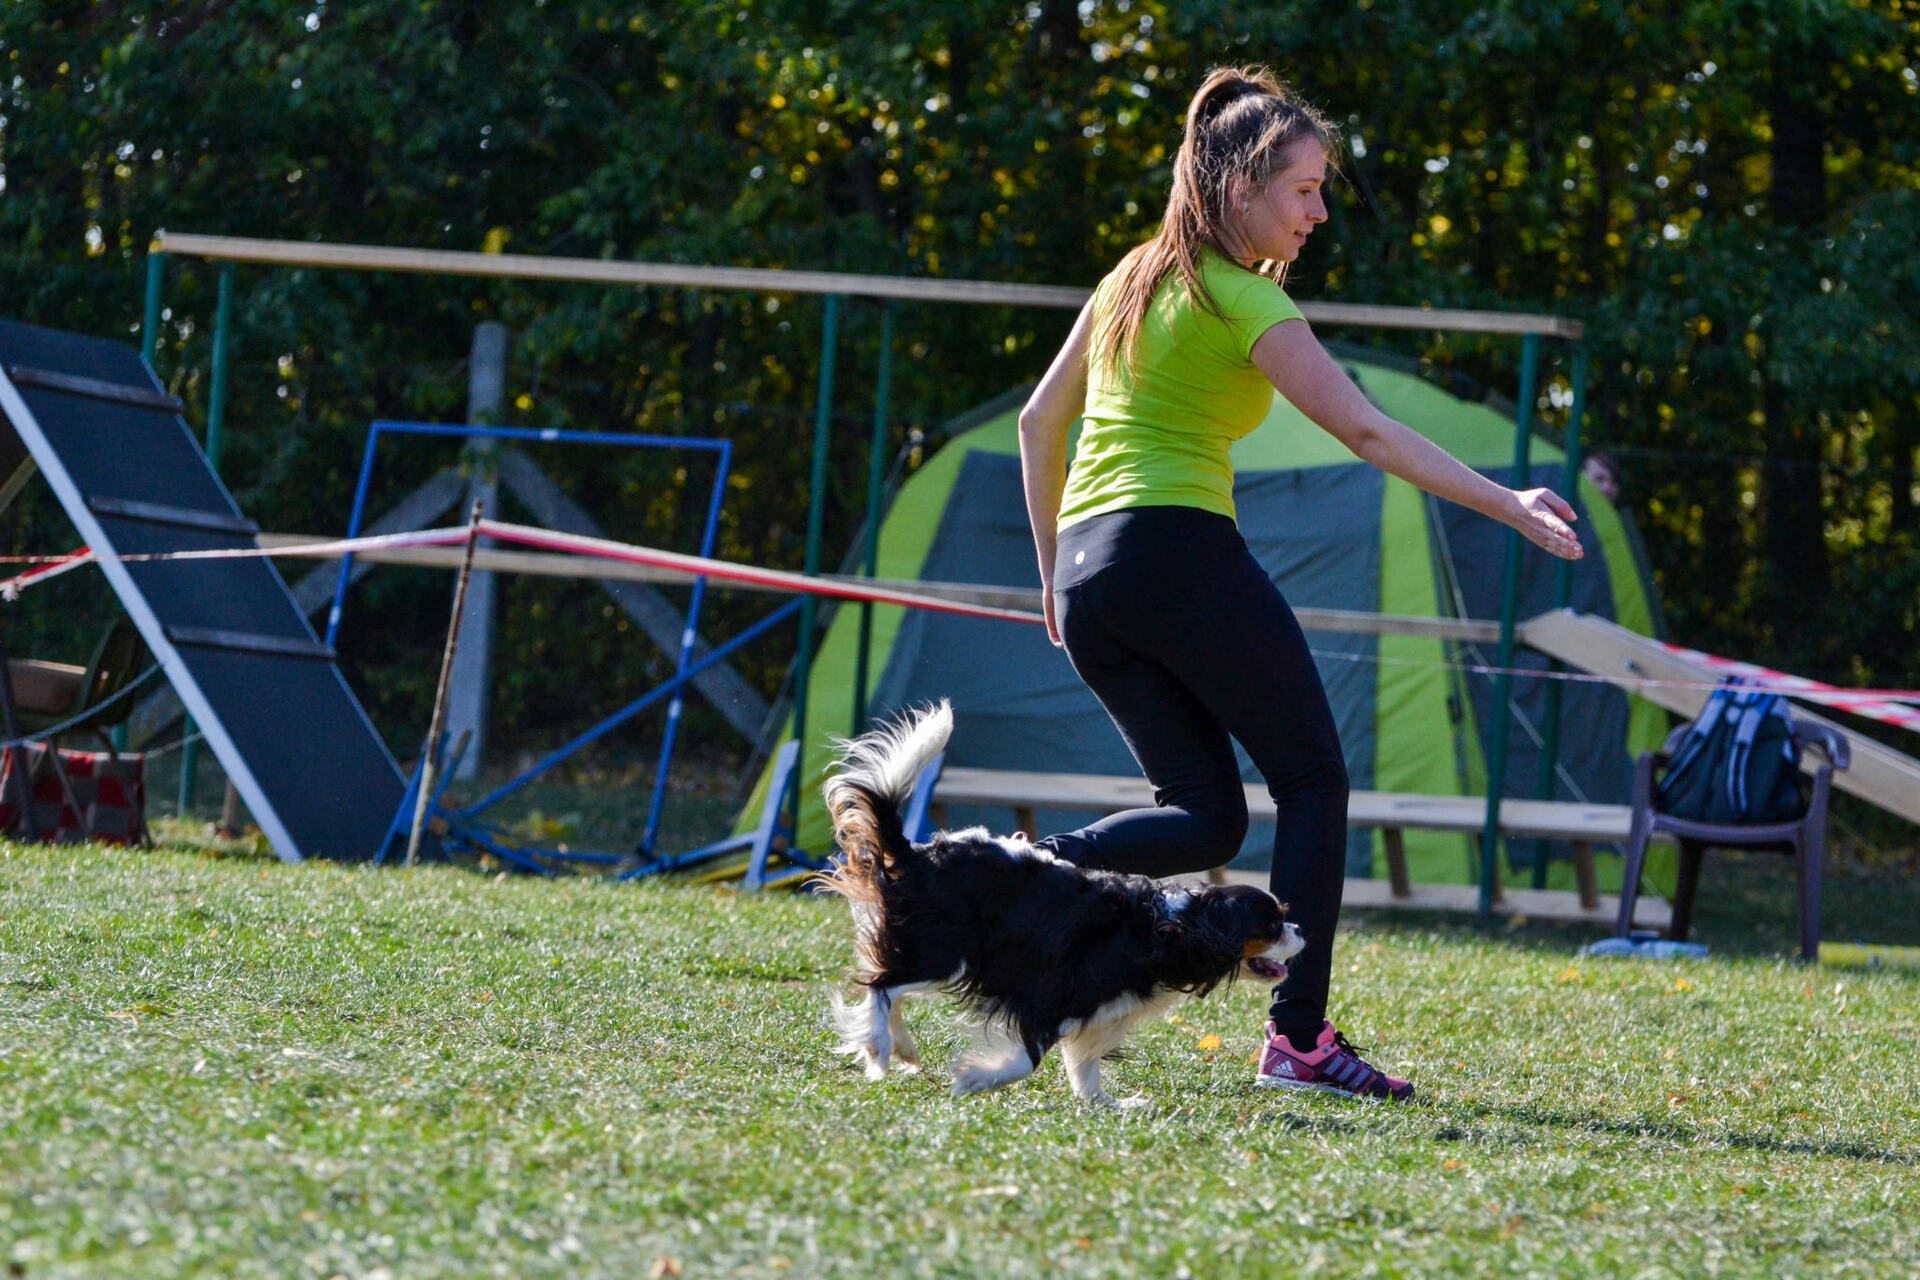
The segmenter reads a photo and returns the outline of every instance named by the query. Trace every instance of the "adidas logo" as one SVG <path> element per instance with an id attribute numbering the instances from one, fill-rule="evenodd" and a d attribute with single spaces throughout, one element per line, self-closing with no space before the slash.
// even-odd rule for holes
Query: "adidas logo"
<path id="1" fill-rule="evenodd" d="M 1279 1056 L 1276 1061 L 1271 1064 L 1265 1074 L 1293 1079 L 1297 1079 L 1298 1075 L 1291 1060 L 1283 1056 Z"/>

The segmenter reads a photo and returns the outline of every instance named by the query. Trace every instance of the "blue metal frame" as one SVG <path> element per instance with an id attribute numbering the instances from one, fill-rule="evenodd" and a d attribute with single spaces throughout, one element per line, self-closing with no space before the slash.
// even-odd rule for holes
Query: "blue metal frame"
<path id="1" fill-rule="evenodd" d="M 359 537 L 379 439 L 383 433 L 468 439 L 474 437 L 556 443 L 692 449 L 717 453 L 717 466 L 699 552 L 704 559 L 712 555 L 721 506 L 731 465 L 731 440 L 635 433 L 604 433 L 543 429 L 376 420 L 371 425 L 350 515 L 347 538 Z M 657 838 L 665 796 L 665 784 L 684 704 L 687 679 L 765 628 L 766 622 L 757 625 L 699 664 L 691 662 L 706 585 L 705 577 L 696 575 L 673 678 L 544 759 L 477 804 L 460 811 L 462 818 L 473 816 L 618 726 L 670 690 L 672 694 L 645 830 L 638 848 L 649 855 Z M 350 552 L 343 556 L 328 616 L 325 644 L 335 645 L 354 558 Z M 550 855 L 584 861 L 620 862 L 624 855 L 559 852 Z M 488 849 L 506 856 L 504 849 Z M 514 856 L 515 863 L 530 865 Z"/>

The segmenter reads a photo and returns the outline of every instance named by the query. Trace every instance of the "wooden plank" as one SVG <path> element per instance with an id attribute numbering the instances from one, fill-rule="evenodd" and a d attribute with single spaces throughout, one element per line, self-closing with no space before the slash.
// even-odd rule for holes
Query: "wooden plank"
<path id="1" fill-rule="evenodd" d="M 1089 809 L 1110 812 L 1153 805 L 1152 786 L 1142 777 L 1023 772 L 951 766 L 944 770 L 934 792 L 941 802 L 1002 806 L 1015 809 Z M 1478 833 L 1485 822 L 1485 799 L 1478 797 L 1456 797 L 1354 790 L 1349 799 L 1349 823 L 1358 827 L 1409 828 Z M 1580 804 L 1554 801 L 1504 800 L 1501 807 L 1501 830 L 1508 836 L 1571 839 L 1596 842 L 1625 840 L 1632 816 L 1628 806 Z M 1272 820 L 1275 808 L 1263 785 L 1249 783 L 1245 789 L 1249 813 L 1256 819 Z"/>
<path id="2" fill-rule="evenodd" d="M 1349 877 L 1344 881 L 1343 904 L 1344 908 L 1413 910 L 1478 914 L 1478 886 L 1414 883 L 1406 897 L 1396 896 L 1388 880 Z M 1587 923 L 1612 932 L 1618 912 L 1618 898 L 1614 895 L 1599 895 L 1591 908 L 1582 904 L 1576 892 L 1509 888 L 1503 901 L 1497 905 L 1503 915 L 1533 919 Z M 1671 925 L 1671 912 L 1666 904 L 1644 892 L 1636 902 L 1634 927 L 1665 932 Z M 1229 869 L 1225 874 L 1227 882 L 1267 888 L 1270 880 L 1266 872 Z M 1180 883 L 1205 883 L 1205 874 L 1175 878 Z"/>
<path id="3" fill-rule="evenodd" d="M 709 288 L 992 305 L 1022 305 L 1079 310 L 1092 291 L 1081 287 L 756 268 L 721 267 L 433 250 L 172 233 L 163 230 L 154 234 L 154 251 L 214 260 L 344 269 L 570 281 L 617 285 Z M 1533 333 L 1575 339 L 1585 335 L 1582 321 L 1534 314 L 1308 302 L 1298 305 L 1311 323 L 1501 334 Z"/>
<path id="4" fill-rule="evenodd" d="M 1078 310 L 1092 291 L 1078 287 L 758 268 L 720 267 L 511 254 L 499 254 L 181 234 L 160 231 L 152 244 L 156 251 L 213 260 L 357 270 L 583 282 L 609 285 L 706 288 L 792 294 L 817 294 L 990 305 L 1025 305 Z"/>
<path id="5" fill-rule="evenodd" d="M 1299 304 L 1306 318 L 1316 324 L 1506 334 L 1533 333 L 1576 340 L 1585 336 L 1584 321 L 1544 315 L 1467 310 L 1449 310 L 1320 302 Z"/>
<path id="6" fill-rule="evenodd" d="M 1709 694 L 1709 689 L 1637 684 L 1638 679 L 1716 682 L 1721 672 L 1670 652 L 1658 643 L 1603 619 L 1561 610 L 1530 619 L 1518 629 L 1522 642 L 1577 669 L 1600 675 L 1653 702 L 1690 718 L 1697 715 Z M 1848 737 L 1853 758 L 1850 768 L 1833 774 L 1833 785 L 1914 823 L 1920 823 L 1920 761 L 1855 732 L 1796 703 L 1795 717 L 1834 728 Z M 1809 773 L 1818 762 L 1811 752 L 1802 762 Z"/>

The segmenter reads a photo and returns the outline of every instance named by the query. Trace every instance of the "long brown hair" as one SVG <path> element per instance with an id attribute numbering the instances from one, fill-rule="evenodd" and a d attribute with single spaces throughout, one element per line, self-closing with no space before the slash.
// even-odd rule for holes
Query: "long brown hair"
<path id="1" fill-rule="evenodd" d="M 1217 317 L 1223 312 L 1199 275 L 1202 250 L 1209 247 L 1226 254 L 1221 238 L 1230 181 L 1237 176 L 1259 187 L 1268 181 L 1292 142 L 1313 136 L 1330 152 L 1337 141 L 1337 128 L 1270 71 L 1260 67 L 1223 67 L 1210 71 L 1188 106 L 1184 136 L 1175 159 L 1172 191 L 1160 230 L 1121 260 L 1117 297 L 1096 328 L 1092 346 L 1095 365 L 1108 369 L 1131 358 L 1153 296 L 1170 272 L 1176 270 L 1200 306 Z M 1285 263 L 1263 263 L 1258 272 L 1279 282 L 1284 279 Z"/>

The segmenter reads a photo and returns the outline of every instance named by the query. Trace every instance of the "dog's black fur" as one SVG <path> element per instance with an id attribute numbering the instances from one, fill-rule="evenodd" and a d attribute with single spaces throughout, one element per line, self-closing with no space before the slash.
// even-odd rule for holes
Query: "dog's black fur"
<path id="1" fill-rule="evenodd" d="M 891 1007 L 897 995 L 932 988 L 948 992 L 1026 1052 L 1028 1071 L 1061 1039 L 1083 1038 L 1067 1067 L 1097 1048 L 1096 1060 L 1115 1051 L 1134 1021 L 1175 993 L 1204 995 L 1249 965 L 1270 980 L 1284 975 L 1284 959 L 1298 949 L 1298 933 L 1284 923 L 1284 910 L 1269 894 L 1246 885 L 1165 889 L 1150 879 L 1081 869 L 1015 838 L 995 838 L 982 829 L 938 833 L 923 845 L 908 841 L 899 811 L 924 763 L 943 747 L 951 727 L 951 713 L 942 705 L 849 744 L 845 763 L 825 787 L 841 854 L 824 881 L 853 904 L 860 958 L 857 980 L 868 992 L 868 1025 L 884 1013 L 904 1035 Z M 849 1049 L 885 1069 L 885 1035 L 859 1040 L 860 1021 L 841 1009 Z"/>

